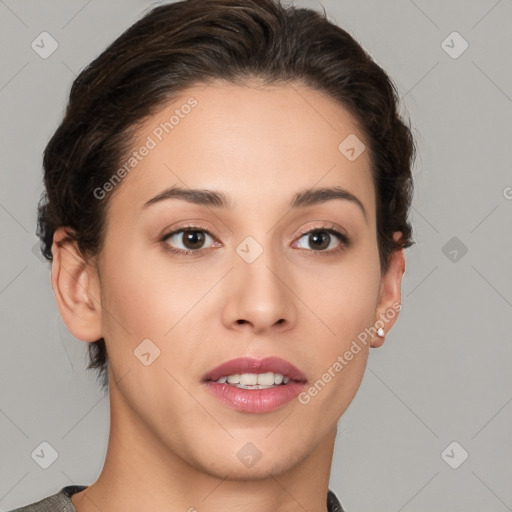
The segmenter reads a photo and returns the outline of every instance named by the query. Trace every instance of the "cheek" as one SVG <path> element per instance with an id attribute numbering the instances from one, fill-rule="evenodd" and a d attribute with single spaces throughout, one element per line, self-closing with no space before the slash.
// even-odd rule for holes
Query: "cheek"
<path id="1" fill-rule="evenodd" d="M 103 318 L 104 336 L 125 344 L 128 338 L 133 348 L 145 338 L 152 339 L 158 345 L 166 344 L 179 329 L 182 323 L 187 323 L 196 311 L 198 301 L 218 279 L 218 273 L 202 271 L 190 265 L 186 266 L 171 262 L 159 251 L 140 248 L 130 249 L 126 245 L 122 251 L 112 251 L 105 256 L 102 283 L 102 305 L 105 311 Z"/>
<path id="2" fill-rule="evenodd" d="M 369 248 L 366 257 L 362 255 L 349 259 L 334 272 L 330 270 L 317 274 L 314 280 L 302 276 L 303 295 L 314 284 L 316 290 L 312 309 L 316 317 L 314 322 L 318 330 L 314 338 L 314 351 L 308 349 L 307 358 L 313 362 L 313 377 L 301 403 L 309 403 L 334 417 L 344 411 L 354 397 L 361 382 L 367 362 L 370 343 L 370 335 L 368 329 L 374 322 L 380 282 L 380 268 L 377 259 L 371 257 L 372 252 Z M 309 312 L 307 318 L 312 318 Z"/>
<path id="3" fill-rule="evenodd" d="M 197 304 L 206 291 L 204 279 L 187 275 L 179 265 L 163 264 L 162 257 L 152 259 L 147 253 L 126 250 L 123 254 L 112 252 L 105 260 L 105 280 L 101 282 L 104 295 L 105 313 L 103 317 L 103 331 L 111 367 L 116 380 L 123 379 L 120 388 L 126 401 L 143 417 L 151 417 L 155 413 L 146 397 L 159 397 L 160 404 L 166 403 L 173 412 L 176 408 L 185 413 L 194 414 L 195 403 L 176 383 L 172 376 L 184 382 L 187 377 L 183 368 L 192 369 L 197 359 L 198 347 L 194 345 L 194 333 L 201 330 L 195 320 L 200 310 Z M 165 428 L 178 428 L 176 416 L 162 412 L 161 417 L 154 420 L 167 422 Z M 178 390 L 170 402 L 167 395 L 170 389 Z"/>
<path id="4" fill-rule="evenodd" d="M 297 273 L 296 279 L 301 289 L 300 297 L 309 297 L 305 301 L 324 325 L 322 330 L 326 337 L 330 337 L 329 341 L 336 340 L 332 348 L 339 350 L 343 348 L 347 342 L 374 323 L 380 283 L 380 270 L 377 252 L 371 246 L 366 249 L 351 253 L 337 266 L 315 266 L 314 271 Z"/>
<path id="5" fill-rule="evenodd" d="M 338 358 L 351 350 L 355 342 L 360 348 L 354 347 L 351 351 L 358 354 L 353 357 L 347 353 L 350 369 L 359 366 L 364 366 L 366 358 L 365 354 L 369 347 L 369 337 L 366 331 L 375 322 L 375 307 L 378 289 L 372 281 L 364 282 L 360 278 L 354 286 L 346 280 L 340 280 L 337 287 L 335 282 L 332 283 L 333 289 L 318 300 L 317 305 L 318 316 L 323 320 L 328 329 L 323 329 L 326 335 L 317 337 L 315 343 L 318 355 L 322 353 L 320 373 L 331 367 Z"/>

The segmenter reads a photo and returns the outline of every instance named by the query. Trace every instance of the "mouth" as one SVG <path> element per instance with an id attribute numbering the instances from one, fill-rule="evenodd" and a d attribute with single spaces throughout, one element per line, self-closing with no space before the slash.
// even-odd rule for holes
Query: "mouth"
<path id="1" fill-rule="evenodd" d="M 288 376 L 284 376 L 279 373 L 268 372 L 257 374 L 253 373 L 233 374 L 228 376 L 224 376 L 215 381 L 215 382 L 229 385 L 241 389 L 266 389 L 278 386 L 286 385 L 290 380 Z"/>
<path id="2" fill-rule="evenodd" d="M 267 389 L 279 386 L 285 386 L 291 383 L 298 383 L 305 384 L 307 381 L 306 375 L 289 362 L 281 358 L 275 357 L 268 357 L 260 360 L 247 357 L 243 357 L 228 361 L 216 367 L 203 376 L 202 382 L 215 382 L 227 385 L 241 389 Z"/>
<path id="3" fill-rule="evenodd" d="M 252 358 L 244 357 L 226 362 L 215 368 L 203 376 L 202 383 L 207 391 L 223 405 L 238 412 L 255 414 L 268 413 L 280 408 L 297 397 L 304 388 L 307 382 L 306 375 L 286 360 L 276 357 L 268 357 L 260 360 Z"/>

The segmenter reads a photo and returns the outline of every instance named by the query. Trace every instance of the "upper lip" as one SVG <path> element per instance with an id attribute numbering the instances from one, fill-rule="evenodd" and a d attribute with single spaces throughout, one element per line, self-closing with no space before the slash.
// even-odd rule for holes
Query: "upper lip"
<path id="1" fill-rule="evenodd" d="M 257 374 L 270 372 L 282 374 L 284 376 L 288 376 L 290 380 L 301 382 L 306 382 L 307 378 L 300 370 L 290 363 L 282 358 L 272 356 L 261 359 L 247 357 L 241 357 L 225 362 L 211 370 L 203 376 L 203 381 L 215 381 L 224 376 L 246 373 L 253 373 Z"/>

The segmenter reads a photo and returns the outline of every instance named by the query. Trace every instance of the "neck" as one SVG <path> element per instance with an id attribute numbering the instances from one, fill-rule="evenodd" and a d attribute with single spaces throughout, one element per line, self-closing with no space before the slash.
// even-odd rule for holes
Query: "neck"
<path id="1" fill-rule="evenodd" d="M 336 427 L 324 437 L 306 457 L 286 466 L 269 466 L 270 470 L 256 479 L 237 479 L 236 468 L 224 468 L 206 467 L 192 457 L 188 458 L 179 455 L 161 440 L 128 406 L 122 399 L 111 392 L 110 434 L 104 466 L 98 479 L 85 490 L 72 496 L 72 502 L 78 512 L 95 512 L 102 510 L 113 512 L 123 512 L 127 510 L 151 510 L 155 512 L 204 512 L 208 511 L 285 512 L 304 510 L 311 512 L 327 512 L 326 502 L 336 431 Z"/>

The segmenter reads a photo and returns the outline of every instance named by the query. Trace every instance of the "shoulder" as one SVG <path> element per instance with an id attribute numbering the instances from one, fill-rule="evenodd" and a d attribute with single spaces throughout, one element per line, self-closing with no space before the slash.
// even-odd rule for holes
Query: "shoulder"
<path id="1" fill-rule="evenodd" d="M 85 489 L 87 487 L 78 485 L 79 486 L 68 486 L 63 488 L 58 492 L 34 503 L 9 511 L 12 512 L 76 512 L 70 498 L 72 495 Z M 333 491 L 329 490 L 328 493 L 327 502 L 328 512 L 345 512 Z"/>
<path id="2" fill-rule="evenodd" d="M 72 495 L 85 489 L 88 486 L 78 485 L 64 487 L 56 493 L 31 504 L 26 505 L 16 509 L 11 510 L 10 512 L 76 512 L 76 511 L 70 499 Z"/>
<path id="3" fill-rule="evenodd" d="M 327 506 L 328 512 L 345 512 L 340 503 L 334 492 L 329 489 L 328 491 L 327 502 Z"/>

